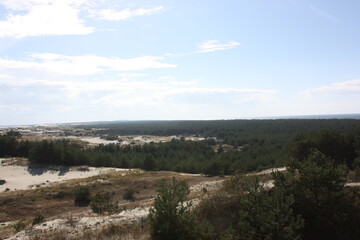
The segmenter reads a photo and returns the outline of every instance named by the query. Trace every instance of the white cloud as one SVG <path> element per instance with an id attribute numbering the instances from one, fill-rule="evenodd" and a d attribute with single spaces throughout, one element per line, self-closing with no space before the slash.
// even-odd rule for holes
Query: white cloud
<path id="1" fill-rule="evenodd" d="M 85 5 L 92 5 L 91 1 L 87 0 L 36 0 L 0 0 L 0 4 L 4 5 L 7 9 L 10 9 L 19 11 L 23 11 L 31 9 L 40 5 L 48 5 L 55 4 L 61 2 L 67 2 L 65 3 L 74 7 L 79 7 Z"/>
<path id="2" fill-rule="evenodd" d="M 144 56 L 127 59 L 124 59 L 116 57 L 104 57 L 92 55 L 72 56 L 68 56 L 50 53 L 37 53 L 31 54 L 31 58 L 25 61 L 13 60 L 0 58 L 0 68 L 7 69 L 24 69 L 37 70 L 64 75 L 90 75 L 112 71 L 116 72 L 142 70 L 154 68 L 169 68 L 176 67 L 176 65 L 162 62 L 163 58 L 156 56 Z"/>
<path id="3" fill-rule="evenodd" d="M 9 11 L 8 15 L 6 16 L 5 20 L 0 21 L 0 37 L 10 37 L 21 38 L 29 36 L 58 35 L 81 34 L 87 34 L 93 32 L 95 28 L 85 26 L 83 21 L 79 17 L 79 6 L 84 2 L 77 0 L 64 1 L 54 0 L 5 0 L 1 0 L 0 3 L 4 5 Z M 15 11 L 23 11 L 26 13 L 19 13 Z"/>
<path id="4" fill-rule="evenodd" d="M 317 94 L 323 94 L 346 93 L 344 94 L 353 93 L 360 93 L 360 79 L 354 79 L 356 80 L 352 80 L 341 82 L 336 82 L 332 84 L 324 86 L 317 88 L 308 89 L 300 93 L 300 94 L 304 95 Z"/>
<path id="5" fill-rule="evenodd" d="M 240 45 L 240 43 L 235 41 L 231 41 L 223 42 L 223 43 L 217 40 L 208 40 L 203 42 L 198 45 L 198 52 L 202 52 L 200 53 L 207 52 L 214 52 L 214 51 L 230 49 Z"/>
<path id="6" fill-rule="evenodd" d="M 132 9 L 126 9 L 118 11 L 116 11 L 112 9 L 92 10 L 90 15 L 99 19 L 114 21 L 119 21 L 139 16 L 149 15 L 153 14 L 158 13 L 164 10 L 164 6 L 157 6 L 159 7 L 149 8 L 147 9 L 141 8 L 130 10 Z"/>
<path id="7" fill-rule="evenodd" d="M 85 25 L 85 19 L 81 17 L 82 13 L 90 13 L 90 17 L 95 17 L 102 20 L 108 20 L 115 21 L 124 20 L 129 18 L 154 14 L 164 10 L 164 6 L 159 6 L 152 8 L 125 9 L 117 11 L 112 9 L 108 9 L 98 10 L 106 3 L 92 0 L 0 0 L 0 5 L 5 6 L 5 18 L 0 21 L 0 38 L 10 37 L 17 38 L 22 38 L 30 36 L 61 35 L 82 35 L 91 33 L 95 31 L 94 27 Z"/>

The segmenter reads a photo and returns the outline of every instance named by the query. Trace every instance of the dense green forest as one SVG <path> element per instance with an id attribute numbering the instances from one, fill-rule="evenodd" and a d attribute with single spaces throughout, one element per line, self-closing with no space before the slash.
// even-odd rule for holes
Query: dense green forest
<path id="1" fill-rule="evenodd" d="M 322 129 L 335 130 L 341 132 L 360 127 L 360 120 L 352 119 L 280 119 L 278 120 L 222 120 L 200 121 L 141 121 L 109 122 L 94 124 L 82 125 L 76 126 L 79 128 L 100 128 L 96 133 L 103 134 L 134 135 L 158 135 L 162 136 L 183 135 L 199 135 L 205 137 L 216 137 L 225 141 L 223 142 L 237 147 L 246 144 L 266 141 L 267 144 L 274 142 L 284 143 L 284 141 L 289 141 L 295 136 L 299 134 L 307 134 Z"/>
<path id="2" fill-rule="evenodd" d="M 104 134 L 156 134 L 160 135 L 177 134 L 194 134 L 209 137 L 215 137 L 224 140 L 217 144 L 227 143 L 234 146 L 234 151 L 214 151 L 215 141 L 210 138 L 198 142 L 173 139 L 169 142 L 159 143 L 148 143 L 141 146 L 137 145 L 130 145 L 122 146 L 118 144 L 100 145 L 93 148 L 87 148 L 83 145 L 65 140 L 33 142 L 21 141 L 18 135 L 14 132 L 10 132 L 0 137 L 0 157 L 7 156 L 17 156 L 28 157 L 31 164 L 70 165 L 82 165 L 130 168 L 141 168 L 147 170 L 168 170 L 193 173 L 204 173 L 210 175 L 233 174 L 236 170 L 247 171 L 261 170 L 268 167 L 283 166 L 286 160 L 292 156 L 299 160 L 303 159 L 315 148 L 340 164 L 346 164 L 348 168 L 353 169 L 360 152 L 360 120 L 341 120 L 333 119 L 331 120 L 247 120 L 215 121 L 176 121 L 136 122 L 124 122 L 120 124 L 107 124 L 102 126 L 110 129 L 100 131 Z"/>

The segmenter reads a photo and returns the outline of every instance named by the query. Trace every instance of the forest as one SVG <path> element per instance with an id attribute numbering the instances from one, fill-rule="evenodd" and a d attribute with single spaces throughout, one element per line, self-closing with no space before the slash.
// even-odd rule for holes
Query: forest
<path id="1" fill-rule="evenodd" d="M 203 141 L 185 141 L 183 137 L 179 140 L 174 139 L 170 142 L 150 143 L 142 145 L 125 145 L 115 144 L 101 145 L 91 148 L 86 147 L 81 143 L 68 140 L 45 140 L 38 142 L 22 141 L 19 135 L 15 132 L 9 132 L 0 137 L 0 157 L 9 156 L 27 157 L 31 164 L 66 165 L 87 165 L 101 167 L 141 168 L 147 170 L 159 171 L 166 170 L 193 173 L 203 173 L 209 175 L 228 175 L 240 171 L 246 172 L 260 170 L 271 167 L 284 166 L 286 160 L 292 157 L 300 160 L 306 157 L 309 152 L 316 149 L 333 159 L 339 164 L 345 164 L 350 169 L 355 168 L 355 159 L 359 158 L 360 146 L 360 121 L 347 119 L 309 120 L 295 120 L 246 120 L 200 121 L 158 121 L 109 123 L 102 125 L 86 126 L 91 127 L 103 128 L 99 132 L 104 135 L 111 134 L 115 135 L 120 134 L 186 135 L 190 134 L 208 137 Z M 233 146 L 233 150 L 223 151 L 220 144 L 228 144 Z M 218 151 L 214 151 L 216 144 L 220 145 Z M 220 142 L 216 143 L 213 137 L 217 138 Z"/>

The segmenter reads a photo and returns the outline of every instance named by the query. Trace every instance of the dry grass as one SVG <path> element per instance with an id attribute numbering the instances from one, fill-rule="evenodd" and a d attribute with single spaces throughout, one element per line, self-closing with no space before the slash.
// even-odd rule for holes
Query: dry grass
<path id="1" fill-rule="evenodd" d="M 140 224 L 124 224 L 120 225 L 112 224 L 106 226 L 101 229 L 95 231 L 90 229 L 85 231 L 79 236 L 71 236 L 65 229 L 61 229 L 57 231 L 50 233 L 37 233 L 30 237 L 30 240 L 131 240 L 135 239 L 140 240 L 150 240 L 149 229 L 149 224 L 145 218 Z"/>
<path id="2" fill-rule="evenodd" d="M 183 175 L 172 172 L 153 172 L 133 171 L 124 176 L 121 172 L 112 172 L 87 178 L 71 180 L 49 186 L 31 190 L 24 190 L 4 192 L 0 193 L 0 222 L 14 221 L 15 224 L 18 221 L 29 221 L 37 214 L 43 215 L 46 220 L 57 218 L 66 218 L 71 215 L 78 216 L 87 216 L 91 211 L 89 206 L 83 207 L 74 206 L 74 194 L 77 187 L 85 185 L 90 187 L 92 196 L 99 192 L 110 192 L 113 196 L 113 200 L 119 202 L 120 206 L 119 210 L 126 209 L 131 209 L 140 206 L 150 206 L 153 202 L 153 200 L 156 195 L 156 190 L 161 179 L 170 179 L 175 176 L 177 179 L 186 181 L 191 186 L 201 182 L 214 180 L 217 178 L 208 178 L 203 176 Z M 125 190 L 130 187 L 136 190 L 135 196 L 135 201 L 131 202 L 124 200 L 122 196 Z M 0 226 L 0 238 L 14 234 L 13 228 L 9 227 L 5 228 Z M 61 239 L 61 233 L 58 233 L 59 237 L 56 239 Z"/>
<path id="3" fill-rule="evenodd" d="M 5 158 L 1 159 L 2 165 L 11 165 L 24 166 L 28 166 L 28 160 L 27 158 L 15 157 L 13 158 Z"/>

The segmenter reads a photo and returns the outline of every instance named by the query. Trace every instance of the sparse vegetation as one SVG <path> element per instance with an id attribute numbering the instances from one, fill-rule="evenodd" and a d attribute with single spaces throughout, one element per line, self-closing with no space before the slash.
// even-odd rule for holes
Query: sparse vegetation
<path id="1" fill-rule="evenodd" d="M 18 221 L 15 225 L 14 223 L 14 227 L 13 225 L 15 231 L 18 232 L 24 230 L 26 227 L 26 225 L 24 221 Z"/>
<path id="2" fill-rule="evenodd" d="M 108 193 L 97 193 L 93 198 L 90 205 L 94 213 L 103 214 L 108 213 L 106 214 L 110 214 L 116 212 L 118 209 L 118 203 L 116 203 L 112 202 L 112 196 L 111 194 L 107 192 Z"/>
<path id="3" fill-rule="evenodd" d="M 74 199 L 75 205 L 81 205 L 85 206 L 89 204 L 91 200 L 91 196 L 90 189 L 88 186 L 81 186 L 77 188 L 75 194 L 75 201 Z"/>
<path id="4" fill-rule="evenodd" d="M 137 192 L 132 188 L 126 188 L 124 193 L 123 195 L 123 199 L 130 201 L 133 201 L 134 199 L 134 194 Z"/>
<path id="5" fill-rule="evenodd" d="M 37 215 L 33 218 L 32 223 L 33 226 L 40 223 L 44 221 L 45 217 L 42 215 L 38 213 L 39 214 L 35 214 Z"/>

